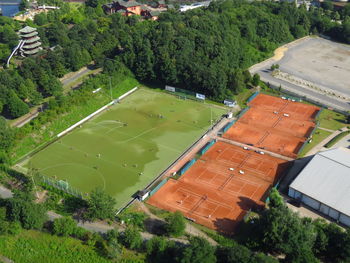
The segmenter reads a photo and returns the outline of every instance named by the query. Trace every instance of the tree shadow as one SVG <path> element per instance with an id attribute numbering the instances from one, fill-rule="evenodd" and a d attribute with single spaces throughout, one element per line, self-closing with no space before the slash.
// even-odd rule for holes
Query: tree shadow
<path id="1" fill-rule="evenodd" d="M 239 200 L 237 203 L 241 211 L 240 213 L 235 220 L 228 218 L 219 218 L 214 221 L 214 225 L 217 230 L 217 231 L 226 236 L 231 236 L 235 233 L 238 232 L 238 228 L 240 224 L 241 224 L 248 212 L 248 211 L 261 212 L 264 208 L 264 207 L 263 203 L 260 203 L 260 204 L 253 200 L 249 198 L 243 196 L 239 196 Z"/>
<path id="2" fill-rule="evenodd" d="M 158 219 L 152 218 L 147 218 L 144 222 L 144 224 L 146 231 L 152 234 L 159 235 L 165 235 L 166 233 L 165 227 L 166 223 L 165 222 Z"/>
<path id="3" fill-rule="evenodd" d="M 251 199 L 244 196 L 240 196 L 239 199 L 239 201 L 237 203 L 240 208 L 245 211 L 249 211 L 260 212 L 263 210 L 265 206 L 264 207 L 263 203 L 258 203 L 255 201 Z"/>

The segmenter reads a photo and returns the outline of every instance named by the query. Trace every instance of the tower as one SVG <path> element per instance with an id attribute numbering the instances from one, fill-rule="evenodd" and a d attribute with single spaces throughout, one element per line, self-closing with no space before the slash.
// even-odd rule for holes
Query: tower
<path id="1" fill-rule="evenodd" d="M 21 56 L 28 56 L 37 54 L 41 49 L 41 45 L 40 38 L 38 35 L 37 29 L 27 26 L 19 30 L 19 34 L 23 43 L 23 44 L 20 48 L 20 52 Z"/>

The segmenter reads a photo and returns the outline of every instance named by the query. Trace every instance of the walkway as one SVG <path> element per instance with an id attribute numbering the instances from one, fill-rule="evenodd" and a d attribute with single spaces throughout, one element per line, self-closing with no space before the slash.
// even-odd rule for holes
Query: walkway
<path id="1" fill-rule="evenodd" d="M 342 128 L 341 130 L 337 130 L 333 132 L 333 133 L 323 140 L 318 144 L 311 149 L 310 151 L 305 154 L 305 156 L 309 156 L 314 155 L 319 152 L 321 151 L 328 150 L 328 148 L 325 148 L 324 145 L 326 144 L 335 137 L 341 133 L 348 130 L 347 128 Z"/>
<path id="2" fill-rule="evenodd" d="M 249 145 L 245 144 L 235 141 L 220 137 L 216 136 L 215 137 L 218 141 L 222 141 L 236 146 L 243 147 L 241 148 L 246 147 L 251 150 L 256 151 L 263 151 L 264 153 L 274 157 L 288 161 L 292 161 L 295 159 L 288 157 L 269 151 L 265 150 L 266 149 L 262 149 Z"/>
<path id="3" fill-rule="evenodd" d="M 206 239 L 211 245 L 216 246 L 217 244 L 217 242 L 215 241 L 206 234 L 197 228 L 192 226 L 190 223 L 186 222 L 186 230 L 185 228 L 186 233 L 190 234 L 191 235 L 200 237 Z M 138 207 L 146 214 L 152 219 L 154 219 L 163 222 L 164 224 L 166 223 L 164 219 L 160 218 L 152 213 L 145 204 L 141 202 L 137 202 Z"/>
<path id="4" fill-rule="evenodd" d="M 95 222 L 84 222 L 75 220 L 77 221 L 77 226 L 81 227 L 91 232 L 105 233 L 110 230 L 115 229 L 119 232 L 121 232 L 125 231 L 126 227 L 115 224 L 114 225 L 110 225 L 106 223 L 101 221 Z M 61 218 L 62 216 L 52 211 L 48 211 L 47 214 L 49 218 L 50 222 L 58 218 Z M 144 241 L 151 239 L 156 235 L 146 232 L 140 232 L 140 233 Z M 174 241 L 179 243 L 188 244 L 188 240 L 179 238 L 168 238 L 169 240 Z"/>
<path id="5" fill-rule="evenodd" d="M 330 132 L 335 132 L 335 130 L 325 128 L 319 127 L 317 127 L 318 129 Z"/>

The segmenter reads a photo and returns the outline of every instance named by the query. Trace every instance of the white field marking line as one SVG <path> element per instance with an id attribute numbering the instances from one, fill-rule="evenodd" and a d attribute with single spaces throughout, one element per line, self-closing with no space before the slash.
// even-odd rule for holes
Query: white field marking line
<path id="1" fill-rule="evenodd" d="M 117 165 L 117 164 L 100 157 L 100 158 L 97 159 L 100 160 L 101 160 L 112 165 L 113 166 L 118 167 L 116 168 L 120 168 L 121 167 Z M 80 152 L 88 155 L 89 158 L 91 154 L 89 154 L 89 153 L 79 149 L 80 148 L 74 147 L 72 147 L 74 151 L 75 150 L 76 150 Z M 130 171 L 135 172 L 135 171 L 129 168 L 127 168 L 123 166 L 121 166 L 123 170 L 124 169 Z M 63 143 L 61 143 L 59 144 L 67 148 L 69 148 L 72 146 L 67 145 Z"/>
<path id="2" fill-rule="evenodd" d="M 91 122 L 91 123 L 93 126 L 89 128 L 93 128 L 95 126 L 100 126 L 106 128 L 108 128 L 107 125 L 125 124 L 123 122 L 115 120 L 101 120 L 103 121 L 95 122 Z"/>
<path id="3" fill-rule="evenodd" d="M 119 129 L 123 127 L 123 125 L 119 125 L 121 126 L 117 126 L 112 128 L 108 130 L 105 134 L 106 135 L 113 131 L 117 129 Z"/>
<path id="4" fill-rule="evenodd" d="M 92 168 L 88 166 L 82 164 L 76 163 L 63 163 L 59 164 L 46 167 L 42 169 L 37 170 L 40 172 L 40 171 L 44 171 L 52 168 L 68 165 L 76 166 L 80 166 L 85 167 L 91 170 L 96 171 L 98 175 L 100 175 L 101 178 L 103 182 L 103 191 L 106 187 L 106 182 L 104 177 L 102 173 L 97 170 L 95 170 Z"/>

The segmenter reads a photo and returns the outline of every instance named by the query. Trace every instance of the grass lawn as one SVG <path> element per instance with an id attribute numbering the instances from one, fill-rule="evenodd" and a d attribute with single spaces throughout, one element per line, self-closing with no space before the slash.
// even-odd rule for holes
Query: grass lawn
<path id="1" fill-rule="evenodd" d="M 172 95 L 157 92 L 149 89 L 144 88 L 137 91 L 109 109 L 44 149 L 25 161 L 21 165 L 28 168 L 30 165 L 44 175 L 66 181 L 72 186 L 84 192 L 88 192 L 98 186 L 102 188 L 117 200 L 117 207 L 124 205 L 137 190 L 143 189 L 149 182 L 159 174 L 211 126 L 211 114 L 214 121 L 227 111 L 219 107 L 190 100 L 182 100 Z"/>
<path id="2" fill-rule="evenodd" d="M 347 126 L 346 121 L 346 116 L 336 112 L 326 109 L 324 109 L 320 114 L 318 119 L 320 122 L 320 127 L 329 129 L 336 130 L 344 127 Z"/>
<path id="3" fill-rule="evenodd" d="M 70 263 L 74 262 L 87 263 L 97 263 L 111 262 L 98 255 L 93 248 L 82 244 L 82 242 L 73 238 L 52 236 L 52 235 L 46 233 L 30 230 L 32 231 L 24 231 L 17 235 L 13 236 L 0 236 L 0 254 L 12 260 L 17 263 Z"/>
<path id="4" fill-rule="evenodd" d="M 241 108 L 245 108 L 246 106 L 246 102 L 249 97 L 255 92 L 253 89 L 245 89 L 237 95 L 235 96 L 235 100 L 236 100 L 238 104 Z"/>
<path id="5" fill-rule="evenodd" d="M 323 140 L 333 133 L 324 130 L 318 129 L 317 128 L 315 132 L 313 135 L 312 141 L 311 143 L 307 143 L 303 150 L 302 151 L 299 155 L 299 157 L 302 157 L 309 151 Z"/>
<path id="6" fill-rule="evenodd" d="M 37 147 L 51 140 L 59 133 L 103 106 L 111 101 L 109 88 L 107 89 L 95 94 L 87 102 L 76 105 L 71 105 L 70 112 L 59 116 L 56 120 L 46 123 L 39 132 L 35 131 L 31 133 L 28 133 L 19 140 L 13 150 L 11 157 L 13 160 L 17 160 L 30 152 Z M 133 78 L 129 77 L 118 83 L 114 84 L 112 88 L 113 98 L 116 98 L 138 85 L 138 82 Z M 26 125 L 21 129 L 27 129 Z"/>
<path id="7" fill-rule="evenodd" d="M 326 148 L 330 148 L 338 142 L 343 138 L 349 134 L 350 134 L 350 131 L 346 131 L 341 133 L 336 136 L 325 145 Z"/>

